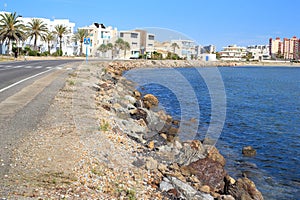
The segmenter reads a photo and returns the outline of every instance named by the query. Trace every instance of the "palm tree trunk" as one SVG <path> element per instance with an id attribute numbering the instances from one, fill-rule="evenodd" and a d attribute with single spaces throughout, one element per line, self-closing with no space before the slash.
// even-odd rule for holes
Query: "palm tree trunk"
<path id="1" fill-rule="evenodd" d="M 34 50 L 37 50 L 37 37 L 35 37 L 34 42 Z"/>
<path id="2" fill-rule="evenodd" d="M 61 57 L 62 53 L 62 37 L 60 37 L 60 53 L 59 53 Z"/>
<path id="3" fill-rule="evenodd" d="M 50 42 L 48 42 L 48 52 L 50 56 Z"/>
<path id="4" fill-rule="evenodd" d="M 83 54 L 83 41 L 80 41 L 81 45 L 80 43 L 81 46 L 80 47 L 80 56 L 84 55 Z"/>

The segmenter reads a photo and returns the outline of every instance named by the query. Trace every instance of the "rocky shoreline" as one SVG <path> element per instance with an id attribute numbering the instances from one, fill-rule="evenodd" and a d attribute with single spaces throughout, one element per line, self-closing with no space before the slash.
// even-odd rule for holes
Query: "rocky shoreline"
<path id="1" fill-rule="evenodd" d="M 143 95 L 135 89 L 135 84 L 127 80 L 122 76 L 123 72 L 135 68 L 156 67 L 182 67 L 205 66 L 203 62 L 175 61 L 146 61 L 91 62 L 87 65 L 83 63 L 74 73 L 70 74 L 65 86 L 55 99 L 40 128 L 23 140 L 15 151 L 15 162 L 5 183 L 1 189 L 6 192 L 0 194 L 9 199 L 140 199 L 202 199 L 206 200 L 221 199 L 229 200 L 236 199 L 264 199 L 253 182 L 246 177 L 242 177 L 236 180 L 231 177 L 224 168 L 226 162 L 224 158 L 214 146 L 205 145 L 199 140 L 181 141 L 178 134 L 180 122 L 163 112 L 154 109 L 159 103 L 158 99 L 151 94 Z"/>

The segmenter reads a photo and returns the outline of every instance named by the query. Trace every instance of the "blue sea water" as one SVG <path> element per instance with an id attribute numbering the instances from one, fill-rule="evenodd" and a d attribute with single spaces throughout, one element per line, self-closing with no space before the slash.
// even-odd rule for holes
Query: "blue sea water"
<path id="1" fill-rule="evenodd" d="M 214 92 L 211 91 L 214 86 L 223 84 L 225 93 L 215 92 L 223 95 L 226 102 L 226 116 L 221 134 L 217 141 L 216 145 L 227 161 L 226 168 L 230 175 L 237 179 L 244 173 L 253 181 L 266 199 L 300 199 L 300 68 L 286 67 L 224 67 L 215 69 L 211 74 L 211 68 L 189 68 L 167 69 L 150 69 L 134 70 L 124 76 L 140 84 L 140 90 L 144 93 L 151 93 L 157 96 L 162 107 L 176 119 L 182 119 L 181 115 L 187 115 L 194 119 L 195 113 L 199 116 L 199 121 L 196 138 L 204 139 L 211 123 L 216 123 L 212 121 L 213 102 Z M 245 157 L 241 154 L 243 146 L 252 145 L 257 151 L 257 155 L 253 157 Z M 188 87 L 183 86 L 188 82 L 196 96 L 196 102 Z M 191 109 L 181 109 L 186 106 Z M 220 75 L 222 82 L 218 81 Z M 196 112 L 198 107 L 200 113 Z"/>

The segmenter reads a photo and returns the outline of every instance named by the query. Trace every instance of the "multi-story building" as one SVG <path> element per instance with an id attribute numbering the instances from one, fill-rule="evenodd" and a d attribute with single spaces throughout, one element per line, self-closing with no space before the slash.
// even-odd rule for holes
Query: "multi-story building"
<path id="1" fill-rule="evenodd" d="M 63 55 L 73 55 L 73 44 L 72 37 L 74 33 L 74 31 L 75 23 L 70 22 L 68 19 L 56 19 L 52 20 L 44 18 L 36 18 L 34 19 L 39 19 L 45 24 L 48 29 L 49 33 L 55 31 L 55 27 L 58 25 L 62 25 L 66 27 L 68 32 L 66 32 L 68 33 L 63 35 L 62 42 L 62 47 Z M 48 44 L 40 38 L 38 38 L 37 43 L 37 47 L 40 52 L 42 52 L 49 51 L 48 48 Z M 60 42 L 58 37 L 56 37 L 56 39 L 51 43 L 50 47 L 50 53 L 53 53 L 59 50 Z M 21 47 L 30 46 L 28 47 L 33 47 L 34 43 L 34 41 L 29 38 L 28 39 L 24 41 L 20 41 L 17 45 L 17 46 Z M 20 17 L 20 19 L 23 23 L 25 26 L 35 18 Z M 5 44 L 3 44 L 2 53 L 4 53 L 6 48 L 7 48 Z M 0 12 L 0 14 L 6 13 L 8 12 Z"/>
<path id="2" fill-rule="evenodd" d="M 141 55 L 145 55 L 150 56 L 153 51 L 155 50 L 154 47 L 155 35 L 147 32 L 143 30 L 131 30 L 129 31 L 120 31 L 119 36 L 120 38 L 129 43 L 130 47 L 130 51 L 126 52 L 125 58 L 130 58 L 130 57 L 134 58 L 138 58 L 140 54 Z M 118 54 L 121 55 L 121 53 Z"/>
<path id="3" fill-rule="evenodd" d="M 295 36 L 294 37 L 290 39 L 286 38 L 283 39 L 283 48 L 282 55 L 283 53 L 283 58 L 289 60 L 298 60 L 299 58 L 299 43 L 300 43 L 299 39 Z"/>
<path id="4" fill-rule="evenodd" d="M 170 52 L 174 52 L 175 49 L 175 52 L 179 57 L 188 59 L 196 58 L 196 45 L 194 41 L 192 40 L 184 40 L 178 39 L 180 40 L 171 40 L 171 47 L 172 51 Z M 178 47 L 172 46 L 174 43 L 177 44 Z"/>
<path id="5" fill-rule="evenodd" d="M 226 47 L 225 48 L 224 46 L 222 51 L 220 51 L 220 59 L 226 61 L 240 61 L 244 60 L 245 55 L 246 57 L 247 52 L 245 47 L 241 47 L 236 45 L 230 45 Z"/>
<path id="6" fill-rule="evenodd" d="M 90 44 L 86 46 L 82 47 L 84 48 L 88 48 L 83 51 L 85 54 L 87 49 L 87 53 L 88 55 L 93 57 L 101 55 L 98 49 L 99 48 L 101 44 L 105 44 L 112 43 L 117 39 L 118 31 L 117 33 L 117 28 L 114 28 L 110 26 L 106 27 L 102 24 L 98 23 L 93 23 L 92 25 L 84 27 L 79 28 L 77 29 L 82 29 L 87 31 L 87 38 L 90 38 Z M 77 54 L 79 54 L 80 50 L 80 44 L 76 43 Z M 111 55 L 107 55 L 108 58 Z"/>
<path id="7" fill-rule="evenodd" d="M 271 57 L 271 58 L 275 59 L 276 58 L 282 54 L 283 50 L 282 42 L 278 36 L 275 40 L 271 38 L 269 40 L 269 53 Z"/>
<path id="8" fill-rule="evenodd" d="M 250 60 L 259 61 L 270 59 L 270 52 L 269 54 L 270 47 L 267 45 L 252 45 L 247 47 L 247 52 L 250 52 L 252 55 L 252 59 Z"/>

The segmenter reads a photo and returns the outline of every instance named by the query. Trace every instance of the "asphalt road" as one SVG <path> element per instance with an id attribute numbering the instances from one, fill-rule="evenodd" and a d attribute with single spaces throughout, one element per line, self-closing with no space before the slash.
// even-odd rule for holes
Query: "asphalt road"
<path id="1" fill-rule="evenodd" d="M 16 144 L 29 132 L 35 130 L 41 118 L 48 109 L 52 100 L 60 89 L 64 86 L 66 78 L 82 61 L 74 60 L 50 60 L 46 61 L 30 61 L 0 62 L 0 180 L 5 180 L 9 171 L 12 162 L 11 160 L 12 152 Z"/>

